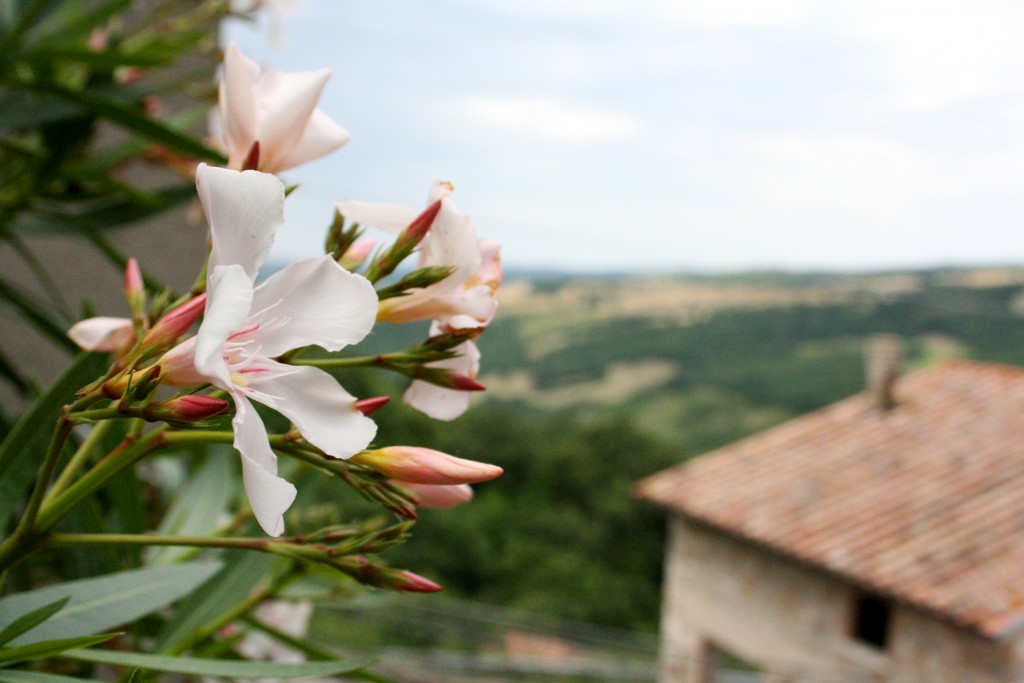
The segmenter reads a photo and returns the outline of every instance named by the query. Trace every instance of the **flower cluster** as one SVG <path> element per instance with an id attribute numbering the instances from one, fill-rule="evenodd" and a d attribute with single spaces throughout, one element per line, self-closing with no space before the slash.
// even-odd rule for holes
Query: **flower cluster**
<path id="1" fill-rule="evenodd" d="M 370 497 L 405 496 L 415 505 L 449 507 L 468 501 L 473 493 L 468 485 L 497 477 L 502 469 L 423 448 L 400 446 L 369 449 L 378 429 L 368 414 L 384 402 L 374 397 L 359 399 L 346 391 L 329 371 L 360 364 L 359 358 L 304 359 L 301 352 L 312 346 L 334 353 L 362 341 L 377 322 L 398 323 L 429 321 L 428 340 L 410 351 L 374 357 L 371 364 L 412 377 L 404 402 L 433 417 L 449 421 L 467 410 L 470 392 L 484 388 L 475 379 L 481 358 L 474 340 L 491 322 L 502 277 L 498 244 L 479 239 L 471 219 L 455 207 L 450 182 L 434 182 L 424 212 L 397 205 L 342 200 L 328 236 L 328 254 L 300 260 L 257 282 L 276 234 L 284 222 L 285 185 L 274 175 L 332 152 L 348 141 L 349 133 L 316 107 L 330 72 L 286 73 L 259 67 L 232 44 L 226 48 L 213 134 L 228 158 L 227 169 L 199 163 L 195 171 L 197 191 L 210 232 L 210 252 L 199 288 L 162 310 L 146 310 L 146 295 L 136 261 L 129 262 L 124 285 L 132 314 L 130 318 L 92 318 L 73 325 L 68 335 L 83 349 L 115 353 L 116 359 L 107 376 L 90 393 L 114 401 L 122 413 L 166 422 L 179 430 L 232 410 L 233 445 L 241 456 L 243 485 L 255 519 L 269 536 L 284 533 L 284 515 L 296 498 L 296 487 L 278 475 L 278 452 L 320 459 L 323 469 L 360 480 L 360 492 L 374 491 Z M 284 435 L 270 435 L 253 402 L 281 413 L 295 428 Z M 363 237 L 363 225 L 396 235 L 393 242 L 372 255 L 376 241 Z M 402 278 L 391 277 L 406 257 L 416 254 L 417 267 Z M 155 402 L 152 395 L 160 385 L 180 390 L 173 398 Z M 350 460 L 342 470 L 327 465 L 333 460 Z"/>

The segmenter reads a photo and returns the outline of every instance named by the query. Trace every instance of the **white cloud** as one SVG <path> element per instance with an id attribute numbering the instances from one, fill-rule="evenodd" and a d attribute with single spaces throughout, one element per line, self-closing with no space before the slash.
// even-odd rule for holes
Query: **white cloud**
<path id="1" fill-rule="evenodd" d="M 490 0 L 490 4 L 506 12 L 551 18 L 564 18 L 582 20 L 600 19 L 606 21 L 610 19 L 638 21 L 660 25 L 685 25 L 708 30 L 778 25 L 791 22 L 804 16 L 816 5 L 813 0 L 515 0 Z"/>
<path id="2" fill-rule="evenodd" d="M 888 105 L 895 108 L 920 111 L 937 109 L 966 98 L 985 95 L 1018 84 L 1024 64 L 1024 51 L 1021 47 L 1020 36 L 1024 21 L 1024 4 L 1005 0 L 866 0 L 856 3 L 836 3 L 832 30 L 852 37 L 863 45 L 868 56 L 864 64 L 875 76 L 889 85 Z"/>
<path id="3" fill-rule="evenodd" d="M 640 131 L 640 124 L 633 118 L 617 113 L 579 106 L 540 96 L 483 96 L 465 99 L 459 107 L 465 116 L 478 122 L 497 127 L 514 130 L 557 141 L 576 143 L 589 143 L 631 137 Z"/>

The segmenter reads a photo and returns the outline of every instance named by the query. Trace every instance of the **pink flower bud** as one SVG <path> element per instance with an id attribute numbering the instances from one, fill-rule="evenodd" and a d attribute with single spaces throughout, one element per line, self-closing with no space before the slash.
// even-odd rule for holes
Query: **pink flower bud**
<path id="1" fill-rule="evenodd" d="M 470 377 L 461 374 L 451 373 L 450 376 L 451 388 L 463 391 L 482 391 L 486 390 L 486 387 L 474 379 Z"/>
<path id="2" fill-rule="evenodd" d="M 338 263 L 344 268 L 351 271 L 356 269 L 363 263 L 373 250 L 376 244 L 376 240 L 372 238 L 368 238 L 357 241 L 353 244 L 338 258 Z"/>
<path id="3" fill-rule="evenodd" d="M 440 199 L 430 205 L 407 226 L 397 238 L 396 243 L 405 246 L 418 244 L 425 236 L 432 226 L 434 221 L 441 209 L 442 204 Z"/>
<path id="4" fill-rule="evenodd" d="M 440 585 L 421 576 L 406 570 L 399 572 L 399 576 L 392 580 L 391 587 L 400 591 L 430 593 L 439 592 L 443 590 Z"/>
<path id="5" fill-rule="evenodd" d="M 144 295 L 144 282 L 138 262 L 134 257 L 130 257 L 127 261 L 125 271 L 124 282 L 124 286 L 126 297 L 130 302 Z"/>
<path id="6" fill-rule="evenodd" d="M 172 344 L 191 327 L 194 322 L 201 316 L 205 309 L 206 295 L 201 294 L 164 315 L 144 336 L 142 342 L 143 346 L 150 348 L 166 347 Z"/>
<path id="7" fill-rule="evenodd" d="M 100 28 L 94 28 L 88 37 L 87 42 L 89 49 L 98 52 L 106 49 L 109 43 L 109 33 L 107 30 Z"/>
<path id="8" fill-rule="evenodd" d="M 186 395 L 171 399 L 161 404 L 162 419 L 166 419 L 184 422 L 198 422 L 213 417 L 226 411 L 231 405 L 228 401 L 215 397 L 199 395 Z"/>
<path id="9" fill-rule="evenodd" d="M 385 405 L 391 400 L 391 396 L 378 396 L 355 401 L 354 408 L 366 416 L 370 416 Z"/>
<path id="10" fill-rule="evenodd" d="M 473 490 L 468 484 L 450 485 L 437 485 L 402 483 L 402 487 L 412 493 L 416 504 L 420 507 L 431 509 L 449 509 L 470 502 L 473 497 Z"/>
<path id="11" fill-rule="evenodd" d="M 398 481 L 418 484 L 449 485 L 476 483 L 490 480 L 502 475 L 503 469 L 497 466 L 459 458 L 442 452 L 426 448 L 407 446 L 393 446 L 375 450 L 364 451 L 352 457 L 351 461 L 364 465 Z"/>

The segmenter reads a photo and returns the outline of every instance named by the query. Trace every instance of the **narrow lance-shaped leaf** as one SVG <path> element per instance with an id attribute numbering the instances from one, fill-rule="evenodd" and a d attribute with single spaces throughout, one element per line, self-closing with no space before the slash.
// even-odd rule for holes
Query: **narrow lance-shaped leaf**
<path id="1" fill-rule="evenodd" d="M 191 562 L 165 567 L 154 567 L 125 571 L 90 579 L 65 582 L 44 588 L 11 595 L 0 600 L 0 628 L 5 627 L 19 616 L 69 594 L 70 600 L 63 610 L 12 642 L 20 644 L 89 635 L 128 623 L 174 602 L 193 591 L 221 568 L 220 562 Z"/>
<path id="2" fill-rule="evenodd" d="M 0 683 L 90 683 L 90 679 L 86 679 L 63 675 L 20 669 L 6 669 L 0 668 Z"/>
<path id="3" fill-rule="evenodd" d="M 221 617 L 247 597 L 262 581 L 275 558 L 265 554 L 244 550 L 226 554 L 224 568 L 192 594 L 178 609 L 175 614 L 165 625 L 157 639 L 155 649 L 160 652 L 174 651 L 190 644 L 190 639 L 204 627 Z"/>
<path id="4" fill-rule="evenodd" d="M 80 661 L 132 667 L 142 667 L 146 669 L 187 675 L 245 679 L 319 677 L 333 676 L 355 672 L 372 664 L 373 660 L 350 660 L 318 661 L 293 664 L 285 664 L 270 662 L 235 660 L 202 659 L 186 657 L 177 657 L 99 650 L 74 650 L 63 653 L 64 657 Z"/>
<path id="5" fill-rule="evenodd" d="M 32 610 L 16 619 L 0 631 L 0 646 L 4 645 L 20 635 L 28 631 L 52 616 L 62 608 L 69 600 L 70 596 L 65 597 Z"/>
<path id="6" fill-rule="evenodd" d="M 63 639 L 42 641 L 26 645 L 7 648 L 0 648 L 0 667 L 19 662 L 28 661 L 50 657 L 75 648 L 87 647 L 105 642 L 121 634 L 117 633 L 109 633 L 100 635 Z"/>
<path id="7" fill-rule="evenodd" d="M 219 163 L 225 163 L 226 159 L 219 153 L 207 147 L 191 136 L 176 130 L 137 111 L 131 107 L 114 100 L 102 97 L 89 92 L 52 86 L 45 92 L 52 92 L 86 109 L 106 118 L 125 129 L 163 144 L 176 151 Z"/>

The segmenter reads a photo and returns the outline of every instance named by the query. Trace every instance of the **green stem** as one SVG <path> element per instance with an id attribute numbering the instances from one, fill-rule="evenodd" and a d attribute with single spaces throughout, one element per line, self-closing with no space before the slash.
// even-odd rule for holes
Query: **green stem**
<path id="1" fill-rule="evenodd" d="M 147 455 L 166 446 L 167 429 L 165 425 L 155 429 L 140 439 L 127 438 L 113 451 L 67 489 L 43 506 L 38 518 L 38 532 L 47 533 L 75 506 L 102 486 L 117 473 L 137 462 Z"/>
<path id="2" fill-rule="evenodd" d="M 264 538 L 246 538 L 191 536 L 166 536 L 146 534 L 63 533 L 52 533 L 50 537 L 50 544 L 56 546 L 105 545 L 177 546 L 260 550 L 264 550 L 273 540 Z"/>
<path id="3" fill-rule="evenodd" d="M 62 414 L 58 421 L 53 434 L 25 511 L 18 524 L 14 534 L 29 533 L 35 523 L 49 483 L 53 476 L 60 454 L 73 426 L 72 422 L 67 418 L 66 414 Z"/>
<path id="4" fill-rule="evenodd" d="M 348 358 L 305 359 L 295 358 L 290 359 L 290 364 L 298 366 L 309 366 L 327 370 L 366 367 L 385 367 L 390 368 L 392 354 L 382 354 L 375 356 Z"/>
<path id="5" fill-rule="evenodd" d="M 90 456 L 102 439 L 104 439 L 114 424 L 110 421 L 105 421 L 95 426 L 84 439 L 79 447 L 65 466 L 56 481 L 47 493 L 44 502 L 48 502 L 65 489 L 84 467 Z"/>
<path id="6" fill-rule="evenodd" d="M 70 415 L 71 419 L 79 424 L 83 423 L 105 421 L 128 417 L 132 416 L 127 411 L 123 411 L 116 407 L 107 407 L 98 409 L 77 411 Z"/>
<path id="7" fill-rule="evenodd" d="M 4 571 L 33 550 L 42 535 L 35 527 L 46 490 L 52 477 L 64 444 L 73 426 L 63 411 L 56 425 L 25 510 L 14 531 L 0 546 L 0 567 Z"/>

